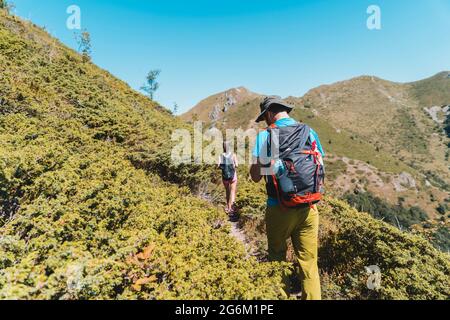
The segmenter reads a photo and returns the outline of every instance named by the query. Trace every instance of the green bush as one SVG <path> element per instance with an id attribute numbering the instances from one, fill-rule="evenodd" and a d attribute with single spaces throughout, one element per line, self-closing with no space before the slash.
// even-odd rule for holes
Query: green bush
<path id="1" fill-rule="evenodd" d="M 273 263 L 260 264 L 255 258 L 247 256 L 244 246 L 231 237 L 225 215 L 210 204 L 192 195 L 191 188 L 211 179 L 209 169 L 198 166 L 173 166 L 170 161 L 170 136 L 173 129 L 186 126 L 147 98 L 135 92 L 125 84 L 90 63 L 84 63 L 80 55 L 63 46 L 40 29 L 0 12 L 0 174 L 0 299 L 283 299 L 281 279 L 287 271 L 286 265 Z"/>
<path id="2" fill-rule="evenodd" d="M 420 223 L 427 220 L 428 218 L 427 214 L 421 208 L 417 207 L 405 208 L 401 204 L 396 206 L 391 205 L 382 199 L 375 196 L 369 192 L 359 192 L 357 193 L 348 193 L 344 195 L 344 199 L 350 204 L 358 210 L 367 212 L 377 219 L 381 219 L 397 227 L 408 228 L 415 224 Z"/>
<path id="3" fill-rule="evenodd" d="M 450 292 L 450 281 L 448 277 L 450 270 L 450 261 L 448 255 L 440 252 L 422 237 L 403 232 L 381 221 L 375 220 L 368 214 L 360 213 L 341 201 L 329 199 L 321 210 L 324 219 L 333 222 L 333 230 L 325 234 L 321 242 L 320 253 L 320 266 L 322 270 L 333 278 L 335 283 L 340 289 L 341 294 L 348 298 L 361 299 L 448 299 Z M 367 277 L 365 266 L 376 265 L 381 269 L 382 277 L 381 289 L 377 291 L 368 290 L 366 285 Z"/>
<path id="4" fill-rule="evenodd" d="M 321 274 L 323 297 L 327 299 L 403 299 L 407 300 L 436 299 L 448 299 L 450 292 L 450 281 L 448 277 L 450 270 L 450 263 L 449 256 L 437 250 L 423 236 L 401 231 L 385 222 L 375 219 L 369 214 L 359 212 L 342 201 L 327 197 L 319 206 L 321 221 L 319 236 L 320 241 L 319 252 L 319 266 Z M 264 208 L 265 194 L 261 185 L 253 184 L 242 178 L 239 190 L 239 203 L 243 206 L 241 223 L 244 231 L 251 240 L 251 244 L 257 251 L 256 255 L 263 258 L 267 255 L 267 242 L 265 238 L 264 215 Z M 368 277 L 365 267 L 376 265 L 381 269 L 381 287 L 378 291 L 369 290 L 367 286 Z M 288 254 L 292 261 L 293 254 L 291 250 Z"/>
<path id="5" fill-rule="evenodd" d="M 186 126 L 145 97 L 136 93 L 124 83 L 90 63 L 83 63 L 82 57 L 59 43 L 42 30 L 0 11 L 0 208 L 0 299 L 271 299 L 286 298 L 281 291 L 282 277 L 289 272 L 289 264 L 261 263 L 254 257 L 249 257 L 243 245 L 232 238 L 223 213 L 209 203 L 192 195 L 192 191 L 200 182 L 211 181 L 211 169 L 197 166 L 173 166 L 169 160 L 171 130 Z M 421 237 L 403 233 L 387 224 L 355 211 L 341 201 L 329 199 L 320 207 L 322 216 L 320 260 L 325 298 L 446 299 L 449 295 L 449 257 L 437 251 Z M 241 178 L 239 201 L 244 217 L 242 224 L 247 231 L 252 230 L 262 258 L 265 248 L 262 212 L 265 206 L 264 186 L 252 184 Z M 364 265 L 379 264 L 383 273 L 381 292 L 368 292 L 365 283 Z"/>

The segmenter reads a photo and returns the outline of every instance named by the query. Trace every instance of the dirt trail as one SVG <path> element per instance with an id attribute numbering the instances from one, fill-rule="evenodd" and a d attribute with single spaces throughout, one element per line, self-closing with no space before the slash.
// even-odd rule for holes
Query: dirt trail
<path id="1" fill-rule="evenodd" d="M 246 237 L 242 230 L 239 227 L 238 222 L 229 222 L 229 223 L 231 226 L 231 235 L 239 241 L 243 243 L 243 244 L 247 246 L 248 245 Z"/>
<path id="2" fill-rule="evenodd" d="M 232 222 L 230 221 L 228 222 L 231 228 L 230 231 L 230 235 L 235 238 L 238 242 L 242 243 L 246 249 L 247 257 L 254 256 L 255 254 L 254 250 L 251 245 L 242 229 L 239 226 L 239 222 Z"/>

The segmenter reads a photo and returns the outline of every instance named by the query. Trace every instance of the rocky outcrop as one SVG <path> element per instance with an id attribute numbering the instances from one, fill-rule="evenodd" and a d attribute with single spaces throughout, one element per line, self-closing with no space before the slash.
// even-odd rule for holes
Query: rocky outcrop
<path id="1" fill-rule="evenodd" d="M 220 113 L 221 109 L 219 105 L 215 105 L 212 112 L 209 115 L 209 119 L 214 122 L 216 122 L 220 117 Z"/>
<path id="2" fill-rule="evenodd" d="M 450 114 L 450 105 L 445 105 L 443 106 L 433 106 L 429 108 L 424 108 L 425 111 L 431 118 L 434 121 L 438 124 L 443 124 L 446 118 L 446 116 Z"/>
<path id="3" fill-rule="evenodd" d="M 406 172 L 403 172 L 394 178 L 392 182 L 396 191 L 399 192 L 405 191 L 411 189 L 416 189 L 417 183 L 416 185 L 416 181 L 412 176 L 412 175 Z"/>
<path id="4" fill-rule="evenodd" d="M 225 95 L 225 102 L 223 106 L 223 112 L 226 113 L 230 107 L 232 107 L 236 105 L 237 103 L 237 98 L 230 92 L 226 92 Z"/>

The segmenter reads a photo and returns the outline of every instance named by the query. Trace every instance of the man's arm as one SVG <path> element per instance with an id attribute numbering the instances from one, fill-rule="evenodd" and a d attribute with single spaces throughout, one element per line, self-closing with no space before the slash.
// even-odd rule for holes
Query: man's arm
<path id="1" fill-rule="evenodd" d="M 260 182 L 261 181 L 263 177 L 261 174 L 261 165 L 258 161 L 258 163 L 253 163 L 250 169 L 250 175 L 252 180 L 256 183 Z"/>
<path id="2" fill-rule="evenodd" d="M 250 168 L 250 175 L 252 180 L 257 183 L 261 181 L 263 177 L 261 173 L 261 169 L 262 167 L 260 159 L 261 154 L 262 155 L 267 154 L 267 150 L 263 147 L 267 145 L 268 134 L 269 135 L 267 131 L 262 131 L 257 136 L 253 152 L 253 160 L 252 165 Z"/>

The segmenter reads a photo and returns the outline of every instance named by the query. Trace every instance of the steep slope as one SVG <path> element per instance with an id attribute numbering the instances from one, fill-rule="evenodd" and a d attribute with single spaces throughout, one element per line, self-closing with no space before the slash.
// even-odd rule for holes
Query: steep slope
<path id="1" fill-rule="evenodd" d="M 253 258 L 247 258 L 244 247 L 230 237 L 224 214 L 208 203 L 193 196 L 189 189 L 179 185 L 198 185 L 200 181 L 208 181 L 209 171 L 198 167 L 175 167 L 168 162 L 171 130 L 185 126 L 147 98 L 133 91 L 125 84 L 82 58 L 34 25 L 0 11 L 0 299 L 115 299 L 119 298 L 170 299 L 229 299 L 280 298 L 282 266 L 276 264 L 260 264 Z M 163 181 L 177 182 L 179 186 Z"/>
<path id="2" fill-rule="evenodd" d="M 258 94 L 254 93 L 243 87 L 238 87 L 211 96 L 203 100 L 186 113 L 180 116 L 182 119 L 188 122 L 201 121 L 207 124 L 207 125 L 222 128 L 232 127 L 238 125 L 245 128 L 251 125 L 251 120 L 247 117 L 237 117 L 242 109 L 242 108 L 254 110 L 259 108 L 258 98 L 262 97 Z M 244 122 L 240 122 L 242 119 Z"/>
<path id="3" fill-rule="evenodd" d="M 442 189 L 448 190 L 450 176 L 446 156 L 448 142 L 441 126 L 437 126 L 425 108 L 450 104 L 448 100 L 450 93 L 450 78 L 446 77 L 441 73 L 431 78 L 411 84 L 399 84 L 372 77 L 361 77 L 327 86 L 323 86 L 312 90 L 302 98 L 304 105 L 311 107 L 315 112 L 329 121 L 337 129 L 344 129 L 385 151 L 395 155 L 401 161 L 427 175 L 430 182 Z"/>
<path id="4" fill-rule="evenodd" d="M 293 117 L 302 121 L 313 127 L 319 134 L 325 149 L 328 153 L 327 160 L 329 186 L 339 195 L 356 190 L 360 192 L 370 192 L 394 205 L 400 204 L 406 207 L 413 207 L 417 206 L 426 211 L 430 218 L 441 219 L 442 215 L 437 212 L 439 204 L 445 204 L 449 196 L 446 184 L 443 180 L 448 174 L 443 161 L 438 161 L 436 167 L 443 171 L 433 170 L 433 161 L 414 166 L 408 160 L 407 156 L 403 157 L 399 156 L 402 152 L 412 157 L 414 162 L 418 162 L 419 157 L 414 158 L 414 154 L 404 150 L 398 141 L 399 149 L 395 151 L 383 146 L 383 142 L 377 142 L 381 139 L 378 135 L 384 128 L 376 126 L 380 129 L 368 136 L 362 135 L 356 120 L 351 128 L 337 126 L 333 115 L 326 116 L 323 112 L 309 105 L 302 100 L 290 98 L 290 102 L 297 107 L 293 112 Z M 440 141 L 437 147 L 443 159 L 445 146 Z M 431 143 L 428 147 L 432 153 L 434 148 Z M 433 135 L 428 141 L 432 142 L 435 136 Z M 402 136 L 399 139 L 409 139 Z M 441 135 L 440 140 L 446 138 Z M 370 126 L 367 122 L 364 126 Z"/>
<path id="5" fill-rule="evenodd" d="M 358 212 L 343 201 L 328 198 L 318 206 L 321 217 L 319 236 L 319 268 L 321 272 L 323 298 L 328 299 L 400 299 L 404 300 L 437 299 L 448 299 L 450 295 L 450 262 L 449 255 L 438 251 L 422 236 L 400 231 L 394 227 L 365 213 Z M 242 217 L 240 226 L 249 240 L 251 246 L 257 256 L 264 257 L 268 254 L 265 234 L 264 209 L 265 192 L 262 184 L 257 185 L 248 181 L 245 176 L 241 176 L 240 191 L 238 195 L 238 203 L 241 208 Z M 377 290 L 370 290 L 367 285 L 368 277 L 366 267 L 375 265 L 381 269 L 381 287 Z M 288 253 L 289 261 L 295 261 L 291 244 Z"/>
<path id="6" fill-rule="evenodd" d="M 83 62 L 81 57 L 32 24 L 7 15 L 0 9 L 0 159 L 0 299 L 275 299 L 284 297 L 280 290 L 282 275 L 288 272 L 285 264 L 261 263 L 254 257 L 249 257 L 244 247 L 229 235 L 229 228 L 217 207 L 193 195 L 192 188 L 210 180 L 211 170 L 203 167 L 171 165 L 169 159 L 171 130 L 186 126 L 151 101 L 130 89 L 127 85 L 90 63 Z M 323 243 L 321 251 L 325 296 L 329 298 L 372 298 L 445 299 L 449 297 L 448 257 L 434 249 L 421 238 L 403 233 L 367 215 L 358 213 L 341 202 L 329 199 L 321 209 L 324 217 L 321 234 Z M 240 203 L 247 222 L 255 215 L 254 225 L 260 231 L 264 196 L 260 186 L 244 183 L 240 195 Z M 363 265 L 376 262 L 383 269 L 383 290 L 378 293 L 367 291 Z"/>
<path id="7" fill-rule="evenodd" d="M 408 84 L 412 87 L 411 88 L 412 92 L 419 101 L 420 105 L 423 107 L 439 106 L 446 105 L 450 104 L 450 71 L 446 71 L 439 73 L 434 76 L 427 79 L 422 80 Z"/>

